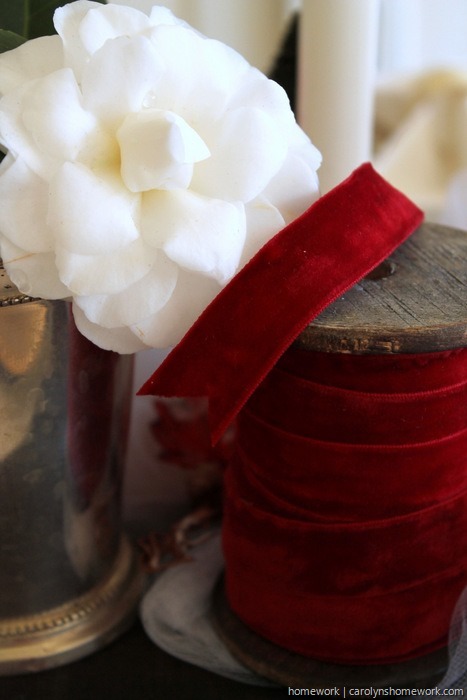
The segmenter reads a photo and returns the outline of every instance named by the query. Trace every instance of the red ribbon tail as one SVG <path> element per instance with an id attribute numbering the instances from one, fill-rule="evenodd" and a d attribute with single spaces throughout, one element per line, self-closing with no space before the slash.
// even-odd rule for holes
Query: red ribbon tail
<path id="1" fill-rule="evenodd" d="M 262 380 L 301 331 L 327 306 L 390 255 L 422 222 L 423 214 L 413 203 L 375 172 L 370 164 L 363 164 L 343 182 L 312 205 L 309 209 L 270 240 L 229 283 L 211 303 L 161 365 L 137 393 L 164 396 L 208 396 L 212 439 L 216 442 Z"/>

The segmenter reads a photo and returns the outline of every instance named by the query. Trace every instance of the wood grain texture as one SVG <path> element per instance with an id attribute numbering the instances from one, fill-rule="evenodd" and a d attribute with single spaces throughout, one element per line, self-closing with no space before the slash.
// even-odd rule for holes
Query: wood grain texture
<path id="1" fill-rule="evenodd" d="M 307 349 L 327 352 L 372 354 L 433 352 L 467 346 L 467 232 L 427 223 L 422 226 L 379 267 L 326 309 L 299 337 L 294 344 Z"/>

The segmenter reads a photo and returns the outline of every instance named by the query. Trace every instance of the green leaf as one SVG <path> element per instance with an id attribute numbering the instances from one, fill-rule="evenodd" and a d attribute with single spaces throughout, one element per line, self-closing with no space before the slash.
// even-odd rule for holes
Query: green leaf
<path id="1" fill-rule="evenodd" d="M 26 40 L 25 38 L 11 31 L 0 30 L 0 53 L 13 49 L 25 42 Z"/>
<path id="2" fill-rule="evenodd" d="M 25 17 L 27 13 L 28 4 L 28 0 L 15 0 L 8 2 L 6 0 L 0 4 L 0 28 L 13 32 L 19 35 L 25 35 Z"/>
<path id="3" fill-rule="evenodd" d="M 29 0 L 28 4 L 27 25 L 27 35 L 29 39 L 49 35 L 55 34 L 55 30 L 53 24 L 53 15 L 56 8 L 65 5 L 65 0 L 57 2 L 57 0 Z"/>
<path id="4" fill-rule="evenodd" d="M 29 39 L 41 36 L 51 35 L 56 33 L 53 24 L 53 15 L 56 8 L 66 3 L 62 2 L 56 2 L 56 0 L 29 0 L 29 12 L 27 20 L 27 35 Z"/>
<path id="5" fill-rule="evenodd" d="M 53 16 L 55 9 L 66 4 L 65 0 L 4 0 L 0 2 L 0 27 L 25 37 L 29 39 L 47 35 L 51 35 L 55 33 L 53 22 Z M 106 0 L 96 0 L 104 4 Z"/>

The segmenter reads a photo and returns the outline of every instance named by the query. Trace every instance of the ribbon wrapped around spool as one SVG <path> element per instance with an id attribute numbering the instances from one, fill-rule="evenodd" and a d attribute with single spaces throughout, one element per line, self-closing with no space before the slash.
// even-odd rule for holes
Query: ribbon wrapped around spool
<path id="1" fill-rule="evenodd" d="M 466 233 L 425 224 L 376 271 L 324 312 L 287 351 L 248 402 L 238 419 L 237 455 L 227 477 L 224 541 L 227 565 L 226 588 L 229 605 L 252 629 L 281 647 L 328 663 L 312 666 L 299 656 L 274 656 L 274 651 L 255 642 L 224 608 L 220 610 L 225 634 L 234 636 L 235 652 L 254 668 L 260 669 L 259 656 L 273 658 L 276 664 L 269 676 L 305 685 L 317 679 L 378 685 L 427 681 L 428 687 L 438 680 L 446 662 L 443 651 L 454 606 L 467 582 L 467 528 L 465 503 L 467 490 L 467 352 L 465 338 L 467 325 L 466 282 L 467 242 Z M 254 649 L 249 660 L 245 655 L 248 648 Z"/>
<path id="2" fill-rule="evenodd" d="M 394 285 L 418 257 L 425 262 L 434 252 L 424 242 L 440 240 L 439 231 L 423 226 L 408 243 L 397 264 L 391 260 L 371 276 L 388 278 L 385 302 L 392 306 L 396 325 L 379 324 L 382 298 L 372 299 L 373 327 L 366 306 L 355 302 L 355 295 L 369 296 L 367 287 L 359 285 L 342 318 L 338 301 L 301 334 L 297 342 L 279 359 L 299 333 L 321 311 L 385 258 L 420 224 L 420 213 L 400 194 L 394 192 L 366 166 L 312 207 L 288 236 L 287 229 L 263 249 L 211 305 L 142 391 L 165 394 L 214 394 L 214 434 L 247 402 L 238 417 L 238 450 L 226 477 L 224 536 L 227 606 L 264 640 L 287 652 L 281 670 L 269 646 L 270 665 L 245 650 L 245 639 L 231 645 L 243 661 L 277 681 L 324 682 L 323 668 L 312 665 L 319 658 L 331 667 L 329 682 L 339 682 L 335 665 L 373 667 L 363 679 L 381 685 L 391 682 L 390 668 L 397 664 L 404 682 L 423 675 L 417 659 L 446 644 L 450 613 L 467 580 L 465 494 L 467 489 L 465 303 L 451 295 L 452 317 L 446 319 L 438 288 L 430 305 L 430 319 L 394 300 Z M 438 258 L 446 256 L 453 238 L 438 244 Z M 435 653 L 429 663 L 435 673 L 443 657 Z M 399 265 L 397 274 L 390 276 L 393 264 Z M 245 298 L 261 283 L 251 300 Z M 420 302 L 420 295 L 412 294 L 414 304 Z M 215 349 L 207 360 L 207 346 Z M 302 660 L 304 673 L 296 675 Z M 408 284 L 418 287 L 413 276 Z"/>

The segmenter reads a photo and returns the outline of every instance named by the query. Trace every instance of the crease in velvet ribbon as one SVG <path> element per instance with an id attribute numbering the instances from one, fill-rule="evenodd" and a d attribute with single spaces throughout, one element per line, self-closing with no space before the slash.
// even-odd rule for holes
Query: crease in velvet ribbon
<path id="1" fill-rule="evenodd" d="M 412 355 L 360 356 L 311 352 L 291 347 L 247 402 L 237 420 L 236 452 L 226 474 L 223 531 L 226 595 L 233 612 L 257 633 L 288 650 L 322 661 L 360 665 L 397 663 L 426 654 L 447 644 L 450 621 L 456 603 L 467 582 L 467 349 Z"/>
<path id="2" fill-rule="evenodd" d="M 208 396 L 212 440 L 216 442 L 253 392 L 297 336 L 322 310 L 378 265 L 414 231 L 423 219 L 422 213 L 413 203 L 376 173 L 370 164 L 364 164 L 342 183 L 318 200 L 303 214 L 276 235 L 237 274 L 204 311 L 180 342 L 137 393 L 164 396 Z"/>

